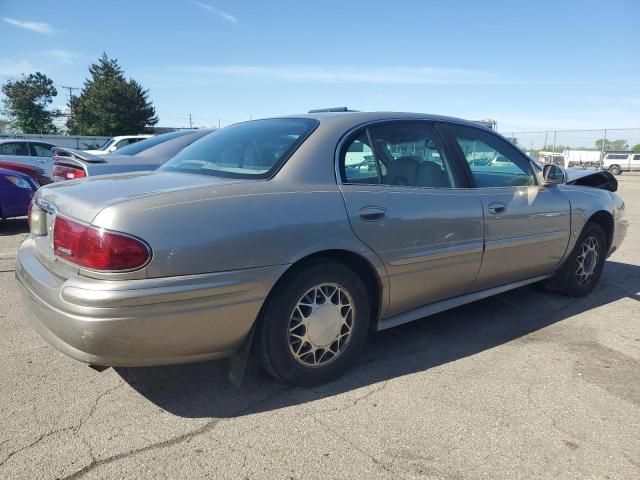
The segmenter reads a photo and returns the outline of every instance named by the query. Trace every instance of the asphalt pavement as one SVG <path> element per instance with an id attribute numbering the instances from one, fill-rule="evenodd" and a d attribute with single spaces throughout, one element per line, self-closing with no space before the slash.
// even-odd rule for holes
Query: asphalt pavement
<path id="1" fill-rule="evenodd" d="M 27 231 L 25 220 L 0 221 L 0 479 L 236 478 L 241 479 L 318 479 L 361 478 L 528 479 L 537 478 L 640 479 L 640 180 L 640 176 L 624 175 L 618 178 L 631 224 L 624 246 L 608 260 L 600 285 L 589 297 L 575 299 L 526 287 L 371 336 L 360 361 L 347 375 L 334 383 L 311 389 L 296 388 L 273 381 L 252 361 L 242 389 L 234 389 L 225 378 L 225 362 L 143 369 L 109 369 L 100 373 L 57 352 L 36 334 L 21 309 L 13 270 L 15 250 Z"/>

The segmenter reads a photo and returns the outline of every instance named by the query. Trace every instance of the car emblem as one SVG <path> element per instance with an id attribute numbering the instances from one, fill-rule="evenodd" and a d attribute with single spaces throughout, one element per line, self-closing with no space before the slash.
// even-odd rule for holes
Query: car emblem
<path id="1" fill-rule="evenodd" d="M 38 207 L 47 212 L 50 214 L 54 215 L 57 211 L 57 209 L 54 204 L 40 198 L 38 198 L 35 203 L 36 203 Z"/>

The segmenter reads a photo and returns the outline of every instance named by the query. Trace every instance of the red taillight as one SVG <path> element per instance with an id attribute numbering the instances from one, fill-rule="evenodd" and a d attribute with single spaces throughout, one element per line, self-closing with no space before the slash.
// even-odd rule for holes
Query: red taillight
<path id="1" fill-rule="evenodd" d="M 55 220 L 54 233 L 53 237 L 55 255 L 85 268 L 106 271 L 131 270 L 141 267 L 149 261 L 151 252 L 148 247 L 139 240 L 129 236 L 83 224 L 58 216 Z"/>
<path id="2" fill-rule="evenodd" d="M 86 173 L 82 168 L 63 165 L 55 164 L 53 168 L 53 176 L 58 178 L 65 179 L 75 179 L 82 178 L 86 177 Z"/>

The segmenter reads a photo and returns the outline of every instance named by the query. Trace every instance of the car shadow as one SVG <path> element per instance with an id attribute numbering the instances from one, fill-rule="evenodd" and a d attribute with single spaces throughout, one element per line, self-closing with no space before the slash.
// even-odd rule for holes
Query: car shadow
<path id="1" fill-rule="evenodd" d="M 0 236 L 6 236 L 25 233 L 29 233 L 29 226 L 26 217 L 18 217 L 20 218 L 0 219 Z"/>
<path id="2" fill-rule="evenodd" d="M 534 287 L 525 287 L 483 300 L 385 331 L 371 334 L 360 360 L 346 375 L 335 381 L 319 387 L 309 388 L 292 387 L 278 382 L 263 372 L 255 358 L 251 358 L 244 382 L 240 390 L 232 387 L 226 377 L 226 362 L 221 361 L 177 366 L 138 368 L 117 368 L 116 370 L 129 385 L 154 404 L 175 415 L 192 418 L 216 418 L 235 417 L 297 405 L 375 384 L 390 379 L 423 371 L 467 357 L 520 338 L 538 330 L 589 310 L 626 298 L 640 299 L 636 292 L 632 291 L 630 285 L 640 285 L 640 266 L 608 261 L 600 285 L 589 295 L 582 298 L 570 298 Z"/>

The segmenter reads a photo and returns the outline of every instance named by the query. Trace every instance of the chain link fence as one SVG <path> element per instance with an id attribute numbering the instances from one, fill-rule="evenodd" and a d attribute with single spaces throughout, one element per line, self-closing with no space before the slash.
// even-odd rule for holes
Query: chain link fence
<path id="1" fill-rule="evenodd" d="M 0 134 L 0 139 L 8 138 L 15 139 L 17 138 L 36 141 L 41 140 L 55 145 L 61 147 L 71 148 L 83 150 L 98 148 L 111 138 L 107 136 L 80 136 L 64 135 L 32 134 Z"/>
<path id="2" fill-rule="evenodd" d="M 534 131 L 501 131 L 501 133 L 515 143 L 532 157 L 543 163 L 554 163 L 565 167 L 600 168 L 602 159 L 607 152 L 629 152 L 635 147 L 640 149 L 640 128 L 627 128 L 625 129 L 560 130 Z"/>

